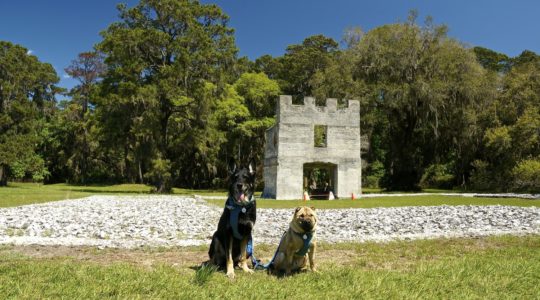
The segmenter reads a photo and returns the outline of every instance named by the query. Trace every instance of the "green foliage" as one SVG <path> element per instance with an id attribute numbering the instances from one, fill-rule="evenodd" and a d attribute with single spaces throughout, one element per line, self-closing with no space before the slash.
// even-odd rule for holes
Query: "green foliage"
<path id="1" fill-rule="evenodd" d="M 540 159 L 527 159 L 519 162 L 512 170 L 512 181 L 513 187 L 516 191 L 525 192 L 536 193 L 540 193 Z"/>
<path id="2" fill-rule="evenodd" d="M 452 188 L 455 179 L 452 173 L 452 168 L 447 165 L 437 164 L 433 164 L 429 166 L 424 172 L 420 181 L 420 186 L 423 188 L 434 188 L 447 189 Z"/>
<path id="3" fill-rule="evenodd" d="M 13 177 L 20 180 L 30 175 L 33 181 L 41 182 L 50 174 L 45 166 L 44 161 L 40 156 L 36 155 L 32 155 L 23 160 L 20 159 L 16 161 L 11 165 L 11 169 Z"/>
<path id="4" fill-rule="evenodd" d="M 512 139 L 509 132 L 509 128 L 505 126 L 501 126 L 503 127 L 489 128 L 486 132 L 484 138 L 484 143 L 490 156 L 497 158 L 506 154 L 512 146 Z"/>
<path id="5" fill-rule="evenodd" d="M 314 130 L 314 146 L 317 147 L 327 147 L 327 126 L 325 125 L 315 125 Z"/>
<path id="6" fill-rule="evenodd" d="M 154 192 L 161 193 L 169 193 L 172 191 L 171 172 L 171 161 L 169 160 L 159 158 L 151 161 L 151 169 L 145 175 L 149 180 L 149 182 L 157 188 Z"/>
<path id="7" fill-rule="evenodd" d="M 150 172 L 146 178 L 154 178 L 164 165 L 162 161 L 169 161 L 167 169 L 180 170 L 171 173 L 172 179 L 176 184 L 191 186 L 207 186 L 216 175 L 216 158 L 220 142 L 213 123 L 212 114 L 234 62 L 237 49 L 234 44 L 233 30 L 227 26 L 228 17 L 215 5 L 205 5 L 193 0 L 172 1 L 143 0 L 133 8 L 118 5 L 121 21 L 113 24 L 102 33 L 103 41 L 97 46 L 106 56 L 105 62 L 109 67 L 102 84 L 100 98 L 96 103 L 96 111 L 108 152 L 114 153 L 117 159 L 116 165 L 123 177 L 143 179 L 145 173 Z M 156 186 L 156 191 L 169 191 L 171 186 Z M 168 180 L 152 180 L 156 184 L 165 185 Z"/>
<path id="8" fill-rule="evenodd" d="M 275 112 L 276 99 L 280 92 L 280 88 L 276 81 L 271 80 L 265 73 L 245 73 L 240 76 L 240 78 L 235 82 L 234 87 L 238 94 L 242 96 L 249 111 L 252 117 L 257 118 L 272 117 Z"/>
<path id="9" fill-rule="evenodd" d="M 528 62 L 521 62 L 510 70 L 501 81 L 501 91 L 493 105 L 495 113 L 494 120 L 485 130 L 482 146 L 482 152 L 478 154 L 482 162 L 474 166 L 475 170 L 471 179 L 472 187 L 476 189 L 505 191 L 503 190 L 530 191 L 537 190 L 538 185 L 535 188 L 534 172 L 528 171 L 527 166 L 534 165 L 534 158 L 540 156 L 540 63 L 532 59 Z"/>
<path id="10" fill-rule="evenodd" d="M 367 33 L 349 49 L 351 53 L 354 77 L 366 85 L 360 84 L 359 97 L 364 97 L 368 99 L 367 107 L 376 109 L 367 111 L 368 118 L 375 118 L 371 125 L 381 135 L 382 145 L 386 150 L 385 156 L 386 177 L 380 183 L 388 189 L 416 189 L 422 175 L 422 169 L 438 159 L 457 155 L 461 157 L 462 153 L 450 153 L 450 149 L 462 149 L 469 137 L 463 137 L 457 126 L 469 127 L 474 119 L 465 119 L 486 93 L 485 72 L 477 62 L 473 54 L 456 41 L 446 37 L 446 27 L 433 25 L 429 20 L 423 28 L 415 24 L 415 15 L 411 14 L 409 21 L 405 23 L 381 26 Z"/>
<path id="11" fill-rule="evenodd" d="M 28 50 L 21 46 L 12 44 L 8 42 L 0 41 L 0 185 L 6 185 L 9 176 L 19 179 L 24 178 L 28 175 L 35 180 L 41 180 L 48 175 L 43 159 L 37 152 L 43 140 L 42 132 L 46 119 L 54 109 L 53 104 L 54 96 L 60 90 L 53 85 L 59 80 L 54 69 L 50 64 L 42 63 L 34 56 L 28 53 Z"/>
<path id="12" fill-rule="evenodd" d="M 312 81 L 316 73 L 331 65 L 334 53 L 338 51 L 338 43 L 332 39 L 321 35 L 314 35 L 303 40 L 302 44 L 297 44 L 288 46 L 285 54 L 280 61 L 282 65 L 279 75 L 279 79 L 281 79 L 281 89 L 285 94 L 292 95 L 295 102 L 303 103 L 303 96 L 313 96 L 313 86 Z M 324 102 L 317 102 L 320 105 L 324 105 Z M 316 99 L 319 101 L 323 101 L 326 99 Z"/>
<path id="13" fill-rule="evenodd" d="M 447 36 L 447 27 L 435 24 L 428 16 L 424 25 L 418 25 L 414 10 L 405 22 L 380 26 L 365 33 L 359 28 L 346 29 L 341 50 L 337 42 L 323 35 L 314 35 L 287 47 L 283 56 L 264 55 L 251 62 L 247 57 L 238 58 L 232 28 L 228 27 L 228 17 L 216 6 L 193 0 L 142 0 L 132 8 L 122 4 L 118 6 L 120 20 L 101 32 L 102 39 L 93 50 L 79 54 L 64 71 L 80 83 L 69 92 L 70 99 L 55 104 L 57 75 L 51 65 L 40 62 L 23 47 L 0 41 L 0 185 L 6 185 L 8 179 L 87 184 L 98 182 L 153 183 L 156 191 L 169 192 L 174 185 L 195 188 L 223 187 L 227 161 L 234 156 L 241 163 L 253 158 L 257 162 L 258 176 L 261 181 L 266 130 L 275 124 L 275 105 L 280 93 L 291 94 L 296 104 L 305 96 L 316 96 L 318 106 L 327 98 L 338 98 L 338 106 L 344 106 L 344 99 L 360 99 L 362 135 L 370 141 L 363 145 L 362 158 L 368 162 L 363 174 L 363 185 L 396 190 L 413 190 L 432 186 L 499 191 L 520 190 L 537 190 L 534 174 L 529 167 L 540 155 L 540 56 L 527 49 L 515 58 L 481 47 L 469 48 Z M 317 132 L 316 138 L 321 140 L 324 134 Z"/>
<path id="14" fill-rule="evenodd" d="M 492 71 L 499 72 L 507 72 L 511 67 L 511 60 L 507 55 L 500 53 L 494 51 L 486 48 L 480 47 L 474 47 L 473 50 L 480 64 L 485 68 Z"/>
<path id="15" fill-rule="evenodd" d="M 536 63 L 540 62 L 540 56 L 534 52 L 529 50 L 524 50 L 519 56 L 512 58 L 512 62 L 513 66 L 518 66 L 531 63 Z"/>
<path id="16" fill-rule="evenodd" d="M 383 163 L 378 160 L 376 160 L 369 164 L 369 165 L 365 173 L 368 173 L 363 176 L 362 180 L 362 187 L 375 188 L 376 188 L 380 187 L 379 182 L 380 184 L 380 181 L 384 176 L 385 171 Z"/>
<path id="17" fill-rule="evenodd" d="M 489 168 L 489 163 L 481 160 L 475 160 L 472 164 L 473 168 L 474 168 L 471 174 L 470 182 L 473 189 L 481 191 L 485 191 L 491 189 L 495 191 L 499 191 L 502 189 L 495 185 L 493 181 L 492 176 L 493 172 Z"/>
<path id="18" fill-rule="evenodd" d="M 222 163 L 227 162 L 231 157 L 235 157 L 238 161 L 246 163 L 252 159 L 256 162 L 258 170 L 262 170 L 262 165 L 264 158 L 265 133 L 267 129 L 274 125 L 275 104 L 280 91 L 278 83 L 270 78 L 264 73 L 243 73 L 233 85 L 225 88 L 223 99 L 218 102 L 214 115 L 219 126 L 218 128 L 223 134 L 223 143 L 221 147 Z M 259 181 L 262 181 L 262 172 L 257 172 Z"/>

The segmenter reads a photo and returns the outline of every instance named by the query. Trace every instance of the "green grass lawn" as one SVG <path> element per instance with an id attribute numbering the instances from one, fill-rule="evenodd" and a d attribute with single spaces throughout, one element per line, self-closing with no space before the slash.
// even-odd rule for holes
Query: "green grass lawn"
<path id="1" fill-rule="evenodd" d="M 540 201 L 509 198 L 475 198 L 455 196 L 428 195 L 424 196 L 384 197 L 375 198 L 343 199 L 330 201 L 324 200 L 313 200 L 305 202 L 300 200 L 285 200 L 257 199 L 257 205 L 261 208 L 290 208 L 305 205 L 323 209 L 334 208 L 360 208 L 383 207 L 414 206 L 449 205 L 501 205 L 524 206 L 540 206 Z M 57 184 L 47 185 L 32 183 L 11 183 L 6 187 L 0 187 L 0 207 L 6 207 L 68 199 L 75 199 L 97 194 L 125 195 L 144 194 L 150 193 L 152 187 L 138 184 L 104 185 L 78 186 L 80 185 Z M 172 193 L 180 195 L 190 195 L 215 196 L 226 197 L 226 190 L 196 190 L 175 188 Z M 224 205 L 224 199 L 206 199 L 209 203 L 220 206 Z M 431 190 L 428 192 L 446 192 L 439 190 Z"/>
<path id="2" fill-rule="evenodd" d="M 134 194 L 149 194 L 152 188 L 146 185 L 138 184 L 102 185 L 94 185 L 84 186 L 80 185 L 58 184 L 45 185 L 36 183 L 9 183 L 8 187 L 0 187 L 0 207 L 8 207 L 28 204 L 39 203 L 69 199 L 75 199 L 89 196 L 97 194 L 127 195 Z M 202 190 L 178 189 L 173 189 L 173 194 L 186 195 L 191 195 L 195 194 L 207 196 L 226 196 L 226 191 Z"/>
<path id="3" fill-rule="evenodd" d="M 529 200 L 513 198 L 487 198 L 452 196 L 431 195 L 423 196 L 382 197 L 372 198 L 362 198 L 353 200 L 349 199 L 331 200 L 333 201 L 323 200 L 312 200 L 308 201 L 296 200 L 281 200 L 257 199 L 257 208 L 291 208 L 299 206 L 312 206 L 320 209 L 343 208 L 362 208 L 385 207 L 420 206 L 455 205 L 498 205 L 521 206 L 533 206 L 540 207 L 540 200 Z M 224 204 L 224 200 L 211 199 L 207 199 L 208 202 L 220 206 Z"/>
<path id="4" fill-rule="evenodd" d="M 474 239 L 446 239 L 381 243 L 343 244 L 322 244 L 316 257 L 319 263 L 320 274 L 306 273 L 286 278 L 276 278 L 259 271 L 252 275 L 237 272 L 237 279 L 231 283 L 222 272 L 197 271 L 198 264 L 207 259 L 206 247 L 125 250 L 46 246 L 0 246 L 0 294 L 3 298 L 74 298 L 91 299 L 114 298 L 145 299 L 151 298 L 184 299 L 235 299 L 239 298 L 268 299 L 356 299 L 360 298 L 397 299 L 438 298 L 449 299 L 540 299 L 540 235 L 520 237 L 505 236 Z M 324 208 L 409 206 L 414 205 L 495 205 L 540 206 L 540 200 L 507 199 L 429 195 L 418 196 L 347 199 L 330 201 L 314 200 L 308 202 L 258 199 L 258 207 L 286 208 L 306 205 Z M 83 197 L 96 194 L 130 195 L 150 193 L 151 188 L 143 185 L 77 186 L 62 184 L 48 185 L 14 183 L 0 189 L 0 207 Z M 174 189 L 175 194 L 226 196 L 225 191 Z M 266 261 L 273 255 L 276 245 L 256 245 L 256 255 Z M 206 200 L 222 207 L 224 200 Z"/>
<path id="5" fill-rule="evenodd" d="M 244 299 L 413 299 L 538 299 L 540 295 L 540 236 L 513 237 L 504 236 L 475 239 L 445 239 L 383 243 L 322 245 L 315 257 L 319 264 L 319 275 L 310 272 L 285 278 L 277 278 L 260 271 L 251 275 L 236 271 L 237 277 L 232 283 L 222 272 L 197 272 L 198 265 L 206 258 L 206 249 L 193 249 L 187 248 L 152 250 L 78 250 L 71 248 L 70 252 L 57 254 L 55 249 L 35 251 L 30 255 L 26 247 L 3 246 L 0 250 L 0 294 L 4 298 L 46 298 L 91 299 L 115 298 L 130 299 Z M 258 254 L 266 259 L 271 256 L 275 245 L 256 248 Z"/>
<path id="6" fill-rule="evenodd" d="M 29 204 L 69 199 L 75 199 L 97 194 L 107 193 L 112 194 L 128 194 L 147 193 L 150 191 L 150 187 L 134 184 L 129 184 L 102 186 L 82 186 L 63 184 L 58 184 L 46 185 L 34 183 L 11 183 L 6 187 L 0 187 L 0 207 L 6 207 Z"/>

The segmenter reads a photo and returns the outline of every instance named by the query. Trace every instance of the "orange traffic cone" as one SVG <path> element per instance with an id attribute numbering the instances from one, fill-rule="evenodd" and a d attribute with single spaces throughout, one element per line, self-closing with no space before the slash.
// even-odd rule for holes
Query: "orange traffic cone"
<path id="1" fill-rule="evenodd" d="M 351 199 L 354 200 L 356 199 L 354 191 L 351 195 Z"/>

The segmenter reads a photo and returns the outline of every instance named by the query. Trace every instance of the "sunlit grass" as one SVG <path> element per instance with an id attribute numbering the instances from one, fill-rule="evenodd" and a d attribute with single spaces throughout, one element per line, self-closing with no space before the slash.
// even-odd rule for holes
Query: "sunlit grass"
<path id="1" fill-rule="evenodd" d="M 321 209 L 344 208 L 362 208 L 385 207 L 422 206 L 457 205 L 497 205 L 520 206 L 533 206 L 540 207 L 540 200 L 532 200 L 513 198 L 491 198 L 471 197 L 432 195 L 424 195 L 420 196 L 381 197 L 371 198 L 358 198 L 354 200 L 350 199 L 328 200 L 312 200 L 308 201 L 298 200 L 285 200 L 257 199 L 257 208 L 291 208 L 299 206 L 311 206 Z M 224 200 L 212 199 L 207 199 L 208 202 L 219 206 L 223 205 Z"/>
<path id="2" fill-rule="evenodd" d="M 361 208 L 384 207 L 417 206 L 452 205 L 499 205 L 522 206 L 533 206 L 540 207 L 540 200 L 531 200 L 512 198 L 490 198 L 432 195 L 366 198 L 360 195 L 357 199 L 321 200 L 304 201 L 300 200 L 289 200 L 257 199 L 258 208 L 290 208 L 305 205 L 323 209 L 336 208 Z M 8 187 L 0 187 L 0 207 L 5 207 L 69 199 L 75 199 L 99 194 L 120 195 L 129 195 L 150 194 L 152 186 L 138 184 L 102 185 L 92 185 L 88 186 L 61 184 L 46 185 L 34 183 L 10 183 Z M 215 205 L 222 206 L 227 193 L 225 190 L 200 190 L 173 188 L 173 195 L 188 195 L 215 196 L 222 197 L 222 199 L 207 199 L 208 202 Z M 449 192 L 438 190 L 430 190 L 427 192 Z"/>
<path id="3" fill-rule="evenodd" d="M 151 186 L 140 184 L 99 185 L 86 185 L 54 184 L 46 185 L 35 183 L 11 183 L 6 187 L 0 187 L 0 207 L 6 207 L 47 202 L 61 200 L 80 198 L 98 194 L 126 195 L 149 194 L 152 190 Z M 226 191 L 202 190 L 195 190 L 174 188 L 172 193 L 180 195 L 191 195 L 195 194 L 202 195 L 209 195 L 226 196 Z"/>
<path id="4" fill-rule="evenodd" d="M 478 239 L 449 239 L 358 244 L 323 244 L 315 256 L 319 264 L 319 275 L 309 272 L 284 278 L 277 278 L 259 270 L 254 274 L 245 274 L 238 270 L 236 279 L 232 282 L 222 273 L 207 269 L 199 270 L 199 263 L 156 263 L 149 267 L 122 261 L 121 255 L 107 264 L 97 264 L 91 260 L 60 256 L 44 258 L 29 257 L 8 248 L 0 250 L 0 294 L 4 298 L 32 298 L 101 299 L 106 298 L 143 299 L 365 299 L 539 299 L 540 293 L 540 236 L 511 237 L 504 236 Z M 268 256 L 274 247 L 264 247 L 263 256 Z M 157 260 L 163 253 L 157 252 L 153 254 Z M 94 255 L 108 255 L 106 250 Z M 204 253 L 198 253 L 197 257 L 204 257 Z M 179 252 L 192 250 L 175 249 Z"/>

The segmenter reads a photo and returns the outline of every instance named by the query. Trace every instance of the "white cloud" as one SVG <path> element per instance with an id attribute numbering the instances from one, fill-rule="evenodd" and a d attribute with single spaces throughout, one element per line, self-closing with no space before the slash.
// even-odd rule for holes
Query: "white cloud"
<path id="1" fill-rule="evenodd" d="M 63 74 L 63 76 L 61 76 L 65 79 L 71 78 L 71 76 L 67 74 Z"/>
<path id="2" fill-rule="evenodd" d="M 28 50 L 27 51 L 27 55 L 31 55 L 35 52 L 34 51 L 30 49 Z"/>

